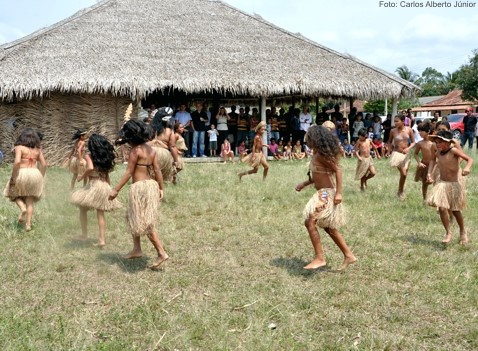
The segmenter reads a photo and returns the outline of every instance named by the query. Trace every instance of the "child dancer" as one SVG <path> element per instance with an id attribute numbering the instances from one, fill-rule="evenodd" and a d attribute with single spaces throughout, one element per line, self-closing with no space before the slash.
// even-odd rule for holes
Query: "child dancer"
<path id="1" fill-rule="evenodd" d="M 422 193 L 423 201 L 425 202 L 427 195 L 427 190 L 430 183 L 428 182 L 427 177 L 428 173 L 432 173 L 431 170 L 429 172 L 429 164 L 431 159 L 435 157 L 436 149 L 435 144 L 428 139 L 431 129 L 430 123 L 421 123 L 417 128 L 419 133 L 422 140 L 417 143 L 415 149 L 414 156 L 417 163 L 417 167 L 415 175 L 415 182 L 422 181 Z M 421 152 L 421 159 L 420 161 L 419 154 Z"/>
<path id="2" fill-rule="evenodd" d="M 132 146 L 126 171 L 118 183 L 112 190 L 109 196 L 110 200 L 114 199 L 125 184 L 132 178 L 132 184 L 129 191 L 127 219 L 133 238 L 134 249 L 125 256 L 126 259 L 130 259 L 142 257 L 141 241 L 141 236 L 147 235 L 157 252 L 157 258 L 155 262 L 148 267 L 152 269 L 159 267 L 168 257 L 159 238 L 155 228 L 155 223 L 157 219 L 157 211 L 160 201 L 163 197 L 163 180 L 156 154 L 150 145 L 146 144 L 150 137 L 150 127 L 140 121 L 134 120 L 129 120 L 122 128 L 119 132 L 119 137 L 115 143 L 120 144 L 128 143 Z"/>
<path id="3" fill-rule="evenodd" d="M 470 172 L 473 161 L 474 160 L 461 150 L 452 146 L 453 134 L 449 131 L 440 131 L 436 134 L 428 137 L 435 141 L 437 150 L 435 156 L 431 159 L 429 170 L 433 169 L 435 162 L 437 163 L 440 173 L 439 178 L 426 202 L 431 206 L 438 207 L 441 220 L 446 232 L 445 237 L 442 241 L 445 244 L 451 241 L 452 235 L 450 228 L 450 222 L 448 210 L 452 211 L 453 215 L 456 219 L 460 229 L 460 243 L 464 244 L 468 243 L 468 239 L 464 224 L 463 216 L 461 212 L 466 203 L 465 191 L 458 180 L 460 158 L 468 162 L 462 172 L 462 176 L 467 176 Z M 432 176 L 430 171 L 427 176 L 429 182 L 432 182 Z"/>
<path id="4" fill-rule="evenodd" d="M 367 132 L 365 128 L 361 128 L 358 132 L 358 136 L 359 138 L 356 144 L 355 150 L 355 154 L 358 159 L 356 169 L 355 180 L 360 180 L 360 188 L 363 192 L 367 186 L 367 180 L 373 178 L 376 174 L 376 172 L 370 150 L 372 148 L 377 156 L 379 160 L 381 157 L 376 147 L 373 143 L 371 139 L 367 136 Z"/>
<path id="5" fill-rule="evenodd" d="M 111 191 L 109 173 L 114 169 L 115 161 L 115 153 L 113 145 L 103 136 L 97 134 L 93 134 L 89 137 L 88 144 L 89 153 L 85 153 L 86 166 L 86 170 L 77 180 L 87 179 L 88 183 L 81 189 L 75 191 L 72 195 L 71 200 L 73 204 L 79 207 L 80 211 L 80 221 L 82 233 L 81 239 L 86 240 L 88 236 L 87 233 L 87 210 L 96 210 L 99 228 L 98 247 L 103 248 L 105 245 L 105 234 L 106 226 L 104 212 L 113 210 L 121 207 L 121 203 L 117 199 L 110 201 L 108 198 Z"/>
<path id="6" fill-rule="evenodd" d="M 415 145 L 414 133 L 410 127 L 406 127 L 404 123 L 405 117 L 404 115 L 397 115 L 394 120 L 395 128 L 391 130 L 388 142 L 387 154 L 388 153 L 392 152 L 390 158 L 390 167 L 397 167 L 400 173 L 399 185 L 397 194 L 400 200 L 404 200 L 405 198 L 404 187 L 408 171 L 411 156 L 410 151 Z"/>
<path id="7" fill-rule="evenodd" d="M 263 181 L 266 177 L 268 172 L 268 164 L 265 156 L 262 151 L 263 147 L 268 147 L 268 145 L 262 143 L 262 138 L 266 128 L 266 124 L 263 120 L 255 127 L 256 136 L 255 134 L 253 145 L 252 152 L 241 160 L 250 164 L 253 168 L 252 170 L 244 172 L 238 174 L 239 180 L 240 182 L 244 175 L 248 175 L 257 173 L 259 168 L 259 164 L 263 166 Z"/>
<path id="8" fill-rule="evenodd" d="M 339 165 L 340 149 L 337 137 L 326 128 L 322 126 L 312 125 L 308 130 L 306 137 L 306 142 L 313 151 L 313 156 L 309 166 L 310 168 L 310 174 L 309 179 L 297 185 L 295 190 L 299 192 L 306 186 L 313 184 L 317 191 L 309 201 L 304 210 L 305 225 L 309 234 L 315 253 L 315 258 L 303 269 L 316 269 L 326 265 L 321 242 L 317 226 L 324 229 L 329 235 L 342 252 L 344 256 L 344 261 L 338 270 L 342 271 L 357 260 L 343 238 L 338 229 L 344 221 L 342 205 L 342 171 Z M 335 175 L 335 182 L 333 178 Z"/>
<path id="9" fill-rule="evenodd" d="M 86 132 L 82 129 L 78 129 L 72 138 L 72 140 L 75 140 L 75 143 L 71 152 L 69 156 L 69 170 L 73 175 L 70 184 L 70 189 L 73 189 L 77 180 L 78 176 L 80 176 L 84 173 L 86 162 L 84 159 L 84 150 L 86 142 Z M 87 179 L 83 178 L 85 186 Z"/>
<path id="10" fill-rule="evenodd" d="M 14 150 L 15 156 L 11 178 L 4 191 L 4 195 L 14 202 L 19 207 L 20 211 L 18 222 L 25 225 L 25 230 L 30 232 L 32 219 L 34 208 L 34 202 L 39 200 L 43 192 L 44 178 L 47 164 L 44 158 L 38 134 L 31 128 L 26 128 L 16 140 Z M 41 171 L 37 168 L 37 161 L 39 162 Z"/>

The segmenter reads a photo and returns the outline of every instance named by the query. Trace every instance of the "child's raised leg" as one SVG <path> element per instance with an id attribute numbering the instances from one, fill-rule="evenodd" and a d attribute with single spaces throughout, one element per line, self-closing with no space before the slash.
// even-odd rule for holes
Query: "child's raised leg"
<path id="1" fill-rule="evenodd" d="M 152 233 L 148 235 L 149 240 L 150 240 L 157 252 L 158 256 L 158 257 L 154 263 L 148 266 L 148 267 L 152 269 L 157 268 L 165 261 L 169 258 L 169 257 L 165 251 L 163 246 L 155 230 Z"/>
<path id="2" fill-rule="evenodd" d="M 101 210 L 97 210 L 97 217 L 99 228 L 98 247 L 102 248 L 103 247 L 105 246 L 105 239 L 106 223 L 104 213 L 105 212 Z"/>
<path id="3" fill-rule="evenodd" d="M 18 223 L 22 224 L 25 222 L 25 218 L 27 210 L 25 202 L 23 199 L 19 197 L 15 199 L 15 202 L 17 206 L 18 206 L 20 210 L 20 214 L 18 218 Z"/>
<path id="4" fill-rule="evenodd" d="M 263 167 L 263 179 L 264 181 L 267 176 L 269 167 L 265 157 L 261 159 L 261 164 Z"/>
<path id="5" fill-rule="evenodd" d="M 459 224 L 460 233 L 460 237 L 459 241 L 461 245 L 467 244 L 469 240 L 465 229 L 463 216 L 461 212 L 462 211 L 453 211 L 453 214 L 457 221 L 458 226 Z"/>
<path id="6" fill-rule="evenodd" d="M 81 240 L 85 240 L 88 238 L 87 229 L 87 208 L 84 207 L 80 207 L 80 221 L 81 231 L 82 233 L 80 238 Z"/>
<path id="7" fill-rule="evenodd" d="M 133 236 L 133 250 L 124 256 L 125 259 L 131 259 L 138 258 L 142 257 L 141 240 L 142 239 L 138 236 Z"/>
<path id="8" fill-rule="evenodd" d="M 450 242 L 452 237 L 452 233 L 450 231 L 450 224 L 448 210 L 444 208 L 440 207 L 439 209 L 440 217 L 442 223 L 444 227 L 446 232 L 445 237 L 442 241 L 442 243 L 446 243 L 445 244 Z"/>
<path id="9" fill-rule="evenodd" d="M 258 167 L 256 167 L 251 170 L 244 172 L 238 173 L 239 181 L 241 181 L 243 176 L 257 173 L 258 171 Z"/>
<path id="10" fill-rule="evenodd" d="M 315 258 L 307 265 L 303 267 L 308 270 L 315 269 L 326 266 L 326 262 L 324 258 L 322 245 L 321 244 L 320 236 L 318 230 L 316 226 L 316 221 L 310 216 L 304 223 L 305 226 L 309 234 L 313 247 L 315 254 Z"/>
<path id="11" fill-rule="evenodd" d="M 33 197 L 29 196 L 27 197 L 26 198 L 26 216 L 25 229 L 26 231 L 30 231 L 31 229 L 31 222 L 33 214 L 34 207 L 33 206 L 34 202 Z"/>
<path id="12" fill-rule="evenodd" d="M 355 263 L 357 260 L 350 249 L 347 245 L 344 239 L 340 233 L 337 229 L 329 228 L 324 228 L 324 229 L 329 235 L 342 252 L 344 256 L 344 260 L 342 264 L 338 269 L 338 271 L 342 271 L 346 269 L 349 265 Z"/>

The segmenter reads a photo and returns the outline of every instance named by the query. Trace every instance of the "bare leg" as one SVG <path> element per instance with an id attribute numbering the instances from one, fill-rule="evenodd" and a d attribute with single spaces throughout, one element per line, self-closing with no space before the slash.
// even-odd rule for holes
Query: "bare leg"
<path id="1" fill-rule="evenodd" d="M 70 185 L 70 189 L 73 190 L 75 186 L 76 181 L 78 176 L 78 174 L 74 173 L 72 177 Z"/>
<path id="2" fill-rule="evenodd" d="M 133 250 L 124 256 L 125 259 L 129 259 L 138 258 L 142 257 L 143 254 L 142 253 L 140 237 L 138 236 L 133 236 L 133 243 L 134 245 Z"/>
<path id="3" fill-rule="evenodd" d="M 467 244 L 469 240 L 466 232 L 464 224 L 464 220 L 461 212 L 459 211 L 453 211 L 453 214 L 457 221 L 458 226 L 459 224 L 460 233 L 460 237 L 459 241 L 461 245 Z"/>
<path id="4" fill-rule="evenodd" d="M 324 229 L 330 236 L 335 243 L 340 249 L 342 252 L 344 256 L 344 260 L 342 264 L 338 269 L 338 271 L 342 271 L 346 269 L 349 265 L 355 263 L 357 260 L 350 249 L 347 245 L 344 239 L 340 233 L 337 229 L 328 228 L 324 228 Z"/>
<path id="5" fill-rule="evenodd" d="M 165 251 L 163 246 L 156 232 L 157 231 L 153 231 L 148 237 L 151 242 L 156 250 L 158 255 L 158 257 L 154 263 L 148 266 L 149 268 L 153 269 L 157 268 L 165 261 L 166 261 L 169 257 Z"/>
<path id="6" fill-rule="evenodd" d="M 30 231 L 31 229 L 31 222 L 33 214 L 33 210 L 34 210 L 33 206 L 34 200 L 33 202 L 33 197 L 28 196 L 27 198 L 26 196 L 26 216 L 25 229 L 26 231 Z"/>
<path id="7" fill-rule="evenodd" d="M 258 167 L 254 168 L 252 170 L 240 173 L 238 173 L 239 181 L 241 181 L 243 176 L 257 173 L 258 171 Z"/>
<path id="8" fill-rule="evenodd" d="M 16 205 L 18 206 L 20 210 L 20 214 L 18 218 L 18 223 L 23 224 L 25 221 L 26 211 L 27 213 L 26 205 L 23 199 L 23 198 L 18 197 L 20 198 L 16 198 L 15 201 Z"/>
<path id="9" fill-rule="evenodd" d="M 442 243 L 446 243 L 445 244 L 450 242 L 452 237 L 452 233 L 450 231 L 449 215 L 447 209 L 439 207 L 440 218 L 441 220 L 446 232 L 445 237 L 442 241 Z"/>
<path id="10" fill-rule="evenodd" d="M 106 223 L 104 213 L 105 212 L 101 210 L 97 210 L 97 217 L 99 228 L 98 247 L 102 248 L 103 247 L 105 246 L 105 239 Z"/>
<path id="11" fill-rule="evenodd" d="M 315 257 L 308 265 L 304 266 L 304 269 L 310 270 L 315 269 L 326 266 L 326 262 L 324 258 L 322 245 L 321 244 L 320 236 L 316 226 L 316 221 L 310 217 L 304 222 L 304 224 L 308 232 L 314 249 Z"/>
<path id="12" fill-rule="evenodd" d="M 265 180 L 267 176 L 269 167 L 265 157 L 263 159 L 262 157 L 261 163 L 263 167 L 263 180 Z"/>
<path id="13" fill-rule="evenodd" d="M 83 207 L 80 207 L 80 222 L 82 234 L 80 238 L 81 240 L 85 240 L 88 238 L 87 229 L 87 208 Z"/>
<path id="14" fill-rule="evenodd" d="M 425 201 L 427 197 L 427 193 L 428 185 L 430 185 L 426 182 L 422 182 L 422 196 L 424 201 Z"/>
<path id="15" fill-rule="evenodd" d="M 398 195 L 401 201 L 405 199 L 404 188 L 405 183 L 407 175 L 408 169 L 409 168 L 398 168 L 400 173 L 399 186 L 398 191 Z"/>

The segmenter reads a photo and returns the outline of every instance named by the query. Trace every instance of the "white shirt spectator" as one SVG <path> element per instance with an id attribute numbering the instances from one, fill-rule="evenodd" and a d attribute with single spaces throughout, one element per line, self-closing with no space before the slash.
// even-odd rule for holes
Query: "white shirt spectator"
<path id="1" fill-rule="evenodd" d="M 300 130 L 307 132 L 312 122 L 312 117 L 310 113 L 308 111 L 307 113 L 301 112 L 299 116 L 300 126 Z"/>

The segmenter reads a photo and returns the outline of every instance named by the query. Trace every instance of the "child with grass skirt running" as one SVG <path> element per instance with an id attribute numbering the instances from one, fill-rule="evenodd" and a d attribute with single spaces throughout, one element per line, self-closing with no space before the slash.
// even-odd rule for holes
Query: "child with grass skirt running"
<path id="1" fill-rule="evenodd" d="M 316 125 L 312 125 L 308 130 L 305 138 L 308 146 L 313 150 L 313 155 L 309 167 L 310 168 L 309 179 L 297 185 L 295 190 L 299 192 L 306 186 L 313 184 L 317 191 L 309 201 L 304 210 L 305 225 L 310 237 L 315 253 L 315 258 L 307 265 L 303 268 L 308 270 L 320 268 L 326 265 L 321 242 L 317 226 L 324 229 L 329 235 L 342 252 L 344 256 L 344 261 L 338 270 L 343 271 L 351 264 L 355 263 L 357 260 L 348 246 L 338 229 L 344 222 L 344 216 L 342 204 L 342 171 L 339 165 L 339 160 L 341 151 L 339 142 L 337 136 L 325 127 Z"/>
<path id="2" fill-rule="evenodd" d="M 124 174 L 118 183 L 112 190 L 109 196 L 110 200 L 114 199 L 125 184 L 132 178 L 132 183 L 129 193 L 128 202 L 127 221 L 133 237 L 133 250 L 124 257 L 130 259 L 142 257 L 141 240 L 141 236 L 146 235 L 153 245 L 157 252 L 157 258 L 154 263 L 148 267 L 152 269 L 158 268 L 168 257 L 158 236 L 155 226 L 158 207 L 163 195 L 164 188 L 162 174 L 158 162 L 158 158 L 154 149 L 146 143 L 150 138 L 151 134 L 150 127 L 141 121 L 129 120 L 122 128 L 119 132 L 119 137 L 115 143 L 121 145 L 127 143 L 131 145 L 131 150 L 127 167 Z"/>
<path id="3" fill-rule="evenodd" d="M 121 203 L 117 199 L 111 200 L 108 199 L 111 191 L 109 173 L 114 169 L 115 163 L 115 153 L 113 145 L 103 136 L 98 134 L 92 134 L 88 141 L 88 149 L 89 153 L 85 153 L 86 169 L 82 175 L 78 177 L 78 182 L 86 178 L 89 182 L 81 189 L 79 189 L 72 193 L 71 202 L 80 208 L 80 221 L 82 233 L 81 239 L 87 240 L 87 210 L 96 210 L 99 228 L 98 247 L 103 248 L 105 245 L 105 237 L 106 225 L 104 213 L 121 207 Z"/>
<path id="4" fill-rule="evenodd" d="M 238 176 L 240 182 L 243 176 L 257 173 L 259 168 L 259 164 L 263 166 L 263 181 L 267 177 L 268 169 L 269 168 L 266 157 L 263 152 L 263 147 L 268 147 L 268 145 L 264 144 L 262 140 L 266 127 L 266 122 L 262 121 L 258 123 L 255 129 L 256 134 L 254 138 L 252 152 L 245 157 L 240 160 L 243 162 L 249 163 L 254 169 L 248 171 L 239 173 Z"/>
<path id="5" fill-rule="evenodd" d="M 34 210 L 34 202 L 38 201 L 42 196 L 44 184 L 44 177 L 47 165 L 42 152 L 40 139 L 37 133 L 31 128 L 26 128 L 17 139 L 14 145 L 14 149 L 15 157 L 11 177 L 9 182 L 4 189 L 4 196 L 16 203 L 20 210 L 18 222 L 25 225 L 25 230 L 30 232 L 32 218 Z M 40 169 L 36 166 L 38 161 Z"/>
<path id="6" fill-rule="evenodd" d="M 68 166 L 69 170 L 73 175 L 70 184 L 70 190 L 74 189 L 75 183 L 77 180 L 78 176 L 80 176 L 84 173 L 86 164 L 84 157 L 84 151 L 86 144 L 86 131 L 80 128 L 75 133 L 72 138 L 75 142 L 71 152 L 69 156 Z M 83 178 L 85 186 L 87 179 Z"/>
<path id="7" fill-rule="evenodd" d="M 441 220 L 446 232 L 445 237 L 442 242 L 446 244 L 450 242 L 452 238 L 452 234 L 450 230 L 450 218 L 448 213 L 450 210 L 456 219 L 460 230 L 460 244 L 468 244 L 468 237 L 465 229 L 462 211 L 466 204 L 466 200 L 464 188 L 459 180 L 460 160 L 466 161 L 466 165 L 461 173 L 462 176 L 467 176 L 470 172 L 473 163 L 473 159 L 461 150 L 453 146 L 453 134 L 449 131 L 439 131 L 434 135 L 429 136 L 430 140 L 434 141 L 436 145 L 436 155 L 430 160 L 429 172 L 427 176 L 430 183 L 433 181 L 431 171 L 436 162 L 439 170 L 439 179 L 436 183 L 427 199 L 427 203 L 431 206 L 438 207 Z"/>

